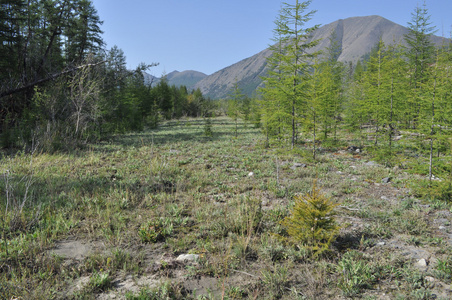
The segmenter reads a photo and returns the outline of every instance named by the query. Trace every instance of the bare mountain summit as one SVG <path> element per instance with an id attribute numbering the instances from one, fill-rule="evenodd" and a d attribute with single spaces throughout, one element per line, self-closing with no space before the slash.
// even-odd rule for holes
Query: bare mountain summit
<path id="1" fill-rule="evenodd" d="M 364 17 L 354 17 L 339 20 L 321 27 L 313 33 L 312 39 L 321 39 L 321 41 L 316 47 L 311 49 L 311 51 L 318 51 L 331 45 L 329 39 L 334 30 L 336 33 L 337 41 L 341 48 L 341 53 L 338 60 L 344 62 L 351 62 L 354 64 L 360 59 L 371 51 L 371 50 L 378 42 L 381 37 L 385 44 L 404 43 L 404 35 L 409 32 L 408 28 L 402 26 L 379 16 L 366 16 Z M 262 82 L 260 77 L 266 75 L 266 58 L 270 56 L 271 52 L 268 48 L 257 54 L 221 70 L 199 81 L 194 88 L 200 88 L 203 94 L 214 99 L 225 98 L 231 93 L 233 85 L 236 81 L 245 94 L 251 95 Z M 433 35 L 432 39 L 435 44 L 439 45 L 443 43 L 444 39 Z"/>

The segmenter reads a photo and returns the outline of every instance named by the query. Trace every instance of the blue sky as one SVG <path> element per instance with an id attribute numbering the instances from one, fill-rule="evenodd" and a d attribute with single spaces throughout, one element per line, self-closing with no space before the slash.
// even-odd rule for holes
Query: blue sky
<path id="1" fill-rule="evenodd" d="M 209 75 L 221 69 L 259 52 L 267 47 L 271 42 L 273 27 L 282 1 L 275 0 L 92 0 L 103 23 L 104 38 L 108 48 L 116 45 L 124 51 L 129 68 L 134 68 L 141 62 L 149 63 L 156 62 L 161 64 L 148 72 L 156 76 L 174 71 L 195 70 Z M 310 25 L 320 24 L 324 25 L 340 19 L 356 16 L 379 15 L 404 26 L 411 20 L 411 14 L 417 5 L 422 5 L 423 0 L 313 0 L 309 8 L 317 11 Z M 437 35 L 450 36 L 452 21 L 452 0 L 426 0 L 427 7 L 431 16 L 431 20 L 438 30 Z M 295 3 L 295 0 L 287 0 L 286 2 Z"/>

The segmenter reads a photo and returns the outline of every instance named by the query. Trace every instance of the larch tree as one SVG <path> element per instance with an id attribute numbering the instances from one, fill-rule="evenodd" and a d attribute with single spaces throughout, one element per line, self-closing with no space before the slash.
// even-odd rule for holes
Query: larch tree
<path id="1" fill-rule="evenodd" d="M 406 56 L 408 60 L 410 69 L 410 88 L 411 94 L 409 98 L 411 110 L 410 114 L 411 118 L 412 127 L 416 128 L 418 122 L 421 106 L 423 92 L 422 88 L 424 84 L 428 79 L 428 66 L 434 62 L 435 48 L 433 43 L 430 38 L 436 31 L 435 26 L 431 26 L 430 17 L 425 0 L 422 6 L 417 6 L 412 14 L 412 18 L 410 22 L 408 22 L 409 33 L 405 36 L 405 41 L 407 45 L 406 52 Z"/>
<path id="2" fill-rule="evenodd" d="M 320 112 L 319 113 L 321 120 L 324 138 L 327 139 L 330 132 L 333 131 L 334 136 L 334 140 L 336 140 L 338 121 L 340 117 L 343 102 L 344 74 L 345 69 L 343 63 L 339 62 L 338 59 L 341 53 L 341 46 L 338 42 L 336 32 L 333 32 L 329 39 L 330 45 L 325 52 L 321 64 L 321 75 L 323 84 L 325 91 L 320 108 Z"/>
<path id="3" fill-rule="evenodd" d="M 306 96 L 304 91 L 309 78 L 310 64 L 317 53 L 310 53 L 307 51 L 319 43 L 317 40 L 311 40 L 311 33 L 319 26 L 305 28 L 307 22 L 310 21 L 315 11 L 306 12 L 311 2 L 307 1 L 301 2 L 297 0 L 294 4 L 283 3 L 275 30 L 276 35 L 280 37 L 281 45 L 281 51 L 274 51 L 271 60 L 278 62 L 276 76 L 279 76 L 280 80 L 275 80 L 275 74 L 269 74 L 265 81 L 266 88 L 274 88 L 279 90 L 277 94 L 281 96 L 281 106 L 285 113 L 290 116 L 291 140 L 291 147 L 294 147 L 298 130 L 297 128 L 301 118 L 305 112 L 306 104 Z"/>

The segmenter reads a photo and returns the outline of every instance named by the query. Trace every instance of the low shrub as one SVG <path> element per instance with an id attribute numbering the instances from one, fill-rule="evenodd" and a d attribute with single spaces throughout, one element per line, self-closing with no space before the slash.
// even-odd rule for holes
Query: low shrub
<path id="1" fill-rule="evenodd" d="M 339 228 L 334 218 L 335 214 L 334 209 L 337 205 L 321 193 L 314 181 L 312 192 L 302 196 L 295 196 L 295 204 L 292 210 L 291 215 L 285 218 L 282 223 L 287 229 L 288 234 L 292 237 L 295 242 L 302 244 L 299 246 L 310 249 L 315 256 L 319 255 L 328 250 L 330 245 L 338 234 Z"/>

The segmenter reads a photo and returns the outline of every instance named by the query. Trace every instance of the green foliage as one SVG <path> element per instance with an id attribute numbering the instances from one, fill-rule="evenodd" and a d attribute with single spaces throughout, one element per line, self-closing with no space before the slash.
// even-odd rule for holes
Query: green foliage
<path id="1" fill-rule="evenodd" d="M 161 218 L 150 221 L 141 225 L 139 229 L 138 234 L 140 238 L 143 243 L 155 243 L 163 240 L 169 235 L 173 232 L 173 225 L 168 219 Z"/>
<path id="2" fill-rule="evenodd" d="M 328 250 L 331 244 L 338 234 L 339 228 L 334 218 L 335 214 L 334 209 L 337 205 L 333 203 L 330 199 L 323 195 L 314 182 L 313 187 L 311 192 L 303 196 L 295 196 L 295 204 L 292 210 L 291 215 L 285 218 L 282 223 L 287 229 L 288 234 L 293 238 L 295 242 L 300 243 L 300 247 L 305 247 L 311 250 L 317 256 Z"/>
<path id="3" fill-rule="evenodd" d="M 204 125 L 204 135 L 207 137 L 212 137 L 213 135 L 212 127 L 212 123 L 210 118 L 205 118 Z"/>
<path id="4" fill-rule="evenodd" d="M 361 253 L 355 251 L 351 251 L 344 254 L 339 262 L 338 261 L 337 270 L 339 274 L 338 287 L 343 291 L 344 295 L 348 297 L 355 296 L 361 293 L 362 290 L 366 288 L 370 288 L 376 279 L 373 274 L 371 266 L 369 265 L 369 261 L 364 258 Z"/>
<path id="5" fill-rule="evenodd" d="M 270 294 L 269 296 L 273 299 L 277 299 L 281 297 L 284 293 L 286 288 L 288 288 L 288 270 L 287 266 L 275 264 L 272 269 L 262 271 L 262 280 L 268 290 Z"/>
<path id="6" fill-rule="evenodd" d="M 305 94 L 306 84 L 309 82 L 310 74 L 309 70 L 311 61 L 318 53 L 308 53 L 308 49 L 312 48 L 318 44 L 318 40 L 309 40 L 312 31 L 318 28 L 318 25 L 310 28 L 305 28 L 306 24 L 311 18 L 315 11 L 306 12 L 311 2 L 311 1 L 300 2 L 297 0 L 295 4 L 283 3 L 279 16 L 275 23 L 274 36 L 275 44 L 272 48 L 273 52 L 267 62 L 269 69 L 267 76 L 263 78 L 265 86 L 262 90 L 264 100 L 269 102 L 264 105 L 267 133 L 273 133 L 274 130 L 270 124 L 277 122 L 277 134 L 282 134 L 281 129 L 288 128 L 292 148 L 294 147 L 300 121 L 306 110 L 307 97 Z"/>
<path id="7" fill-rule="evenodd" d="M 88 291 L 92 292 L 96 292 L 96 293 L 105 291 L 109 289 L 112 285 L 112 280 L 109 273 L 107 272 L 96 272 L 90 277 L 89 282 L 87 287 L 86 287 Z"/>
<path id="8" fill-rule="evenodd" d="M 187 294 L 184 288 L 179 284 L 168 282 L 164 282 L 164 283 L 154 288 L 141 288 L 139 294 L 135 295 L 131 292 L 126 293 L 125 298 L 128 300 L 151 300 L 174 299 L 189 299 Z"/>
<path id="9" fill-rule="evenodd" d="M 414 195 L 421 198 L 426 199 L 439 200 L 444 201 L 448 203 L 452 203 L 452 186 L 451 182 L 447 181 L 438 181 L 418 180 L 417 182 L 412 184 L 411 187 Z"/>
<path id="10" fill-rule="evenodd" d="M 444 259 L 439 259 L 437 263 L 434 271 L 433 271 L 436 277 L 442 280 L 450 283 L 452 279 L 452 257 L 448 256 L 450 257 L 448 257 Z"/>

